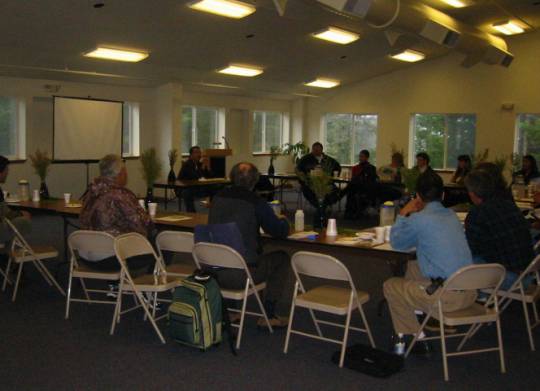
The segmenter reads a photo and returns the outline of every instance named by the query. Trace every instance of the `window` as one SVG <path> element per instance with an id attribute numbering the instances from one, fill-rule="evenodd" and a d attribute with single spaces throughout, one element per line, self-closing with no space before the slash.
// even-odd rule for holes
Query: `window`
<path id="1" fill-rule="evenodd" d="M 540 114 L 520 114 L 517 116 L 516 129 L 516 138 L 514 148 L 515 152 L 521 155 L 532 154 L 538 161 L 540 158 Z"/>
<path id="2" fill-rule="evenodd" d="M 24 140 L 25 126 L 25 106 L 23 101 L 12 97 L 0 97 L 0 155 L 4 156 L 10 159 L 25 159 L 25 144 Z"/>
<path id="3" fill-rule="evenodd" d="M 132 102 L 124 102 L 123 107 L 123 120 L 122 143 L 122 157 L 138 157 L 140 153 L 139 144 L 139 104 Z"/>
<path id="4" fill-rule="evenodd" d="M 208 107 L 183 106 L 182 111 L 182 131 L 181 148 L 182 154 L 188 154 L 191 146 L 197 145 L 203 149 L 220 147 L 223 135 L 224 137 L 224 110 Z"/>
<path id="5" fill-rule="evenodd" d="M 278 112 L 273 112 L 255 111 L 253 115 L 253 153 L 270 153 L 271 147 L 275 146 L 279 147 L 288 142 L 288 125 L 287 117 Z"/>
<path id="6" fill-rule="evenodd" d="M 325 115 L 324 120 L 324 125 L 325 133 L 324 137 L 325 143 L 325 152 L 343 164 L 351 165 L 357 163 L 359 152 L 364 149 L 370 151 L 370 160 L 374 165 L 376 161 L 377 127 L 378 116 L 373 114 L 348 114 L 330 113 Z"/>
<path id="7" fill-rule="evenodd" d="M 412 117 L 412 140 L 411 147 L 412 151 L 409 155 L 409 161 L 410 165 L 415 165 L 415 155 L 420 152 L 427 152 L 431 159 L 431 167 L 438 169 L 442 169 L 455 168 L 457 164 L 457 159 L 459 155 L 466 154 L 473 156 L 475 149 L 476 114 L 414 114 Z"/>

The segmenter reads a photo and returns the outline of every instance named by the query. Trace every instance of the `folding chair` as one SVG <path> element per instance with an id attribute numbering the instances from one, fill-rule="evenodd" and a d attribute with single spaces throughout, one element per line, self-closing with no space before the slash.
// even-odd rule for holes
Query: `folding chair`
<path id="1" fill-rule="evenodd" d="M 1 270 L 0 268 L 0 276 L 1 276 L 5 279 L 7 279 L 7 283 L 10 284 L 12 283 L 10 279 L 9 280 L 9 276 L 5 274 L 4 270 Z M 5 247 L 6 246 L 2 243 L 0 243 L 0 250 L 4 249 Z"/>
<path id="2" fill-rule="evenodd" d="M 483 264 L 481 265 L 472 265 L 464 267 L 454 273 L 435 294 L 436 298 L 433 305 L 428 312 L 413 340 L 406 352 L 405 357 L 409 355 L 420 334 L 428 321 L 432 317 L 438 320 L 440 325 L 440 336 L 425 337 L 421 340 L 441 339 L 441 343 L 444 374 L 444 380 L 449 381 L 447 357 L 495 351 L 499 351 L 501 373 L 506 373 L 501 329 L 499 303 L 497 293 L 505 275 L 505 268 L 499 264 Z M 448 292 L 463 291 L 474 291 L 492 288 L 492 293 L 485 304 L 474 303 L 466 308 L 451 312 L 445 312 L 443 307 L 444 297 Z M 478 324 L 496 322 L 498 343 L 497 347 L 464 351 L 461 350 L 466 341 L 471 337 Z M 467 333 L 458 333 L 451 335 L 445 335 L 444 325 L 452 326 L 471 325 Z M 446 338 L 460 337 L 464 336 L 455 352 L 447 353 Z"/>
<path id="3" fill-rule="evenodd" d="M 192 253 L 194 244 L 193 233 L 176 231 L 161 231 L 156 238 L 156 244 L 158 252 L 162 265 L 165 269 L 168 275 L 179 277 L 186 277 L 192 275 L 195 269 L 195 265 L 177 264 L 165 265 L 163 251 L 168 251 L 176 253 Z"/>
<path id="4" fill-rule="evenodd" d="M 351 276 L 345 265 L 335 258 L 330 256 L 311 252 L 301 251 L 294 254 L 291 261 L 296 280 L 284 348 L 284 353 L 287 353 L 291 334 L 296 334 L 341 345 L 341 351 L 339 367 L 343 366 L 349 331 L 354 330 L 366 333 L 372 347 L 375 345 L 362 305 L 369 301 L 369 293 L 356 290 Z M 317 331 L 316 335 L 292 329 L 293 318 L 295 313 L 295 307 L 302 307 L 308 309 Z M 345 281 L 349 283 L 349 288 L 323 285 L 306 291 L 300 275 L 335 281 Z M 319 324 L 330 325 L 344 329 L 343 339 L 339 340 L 324 337 Z M 344 324 L 321 320 L 315 317 L 314 310 L 347 317 Z M 359 310 L 365 329 L 350 326 L 352 312 L 356 307 Z"/>
<path id="5" fill-rule="evenodd" d="M 53 246 L 30 246 L 10 220 L 4 217 L 5 222 L 13 232 L 14 236 L 11 246 L 8 263 L 4 272 L 3 271 L 4 279 L 2 289 L 4 291 L 6 287 L 12 263 L 19 265 L 11 301 L 15 301 L 24 264 L 28 262 L 32 262 L 36 268 L 50 286 L 55 286 L 64 297 L 65 293 L 56 280 L 42 262 L 44 261 L 54 259 L 58 257 L 58 252 Z"/>
<path id="6" fill-rule="evenodd" d="M 240 313 L 240 318 L 239 323 L 232 323 L 231 325 L 239 329 L 236 341 L 236 349 L 240 349 L 241 340 L 243 331 L 245 315 L 251 315 L 265 318 L 268 329 L 272 334 L 273 330 L 270 324 L 262 302 L 259 295 L 260 291 L 264 290 L 266 286 L 265 282 L 255 284 L 248 267 L 243 257 L 235 250 L 230 247 L 224 245 L 204 242 L 195 243 L 193 250 L 193 255 L 198 268 L 204 265 L 213 267 L 239 269 L 245 271 L 246 275 L 245 287 L 243 290 L 221 289 L 222 296 L 226 299 L 234 300 L 242 302 L 242 310 L 230 308 L 227 309 L 232 312 Z M 252 295 L 255 296 L 260 312 L 251 312 L 246 310 L 247 299 Z"/>
<path id="7" fill-rule="evenodd" d="M 91 298 L 89 293 L 108 294 L 109 290 L 87 288 L 84 279 L 91 279 L 105 281 L 120 281 L 120 271 L 99 271 L 78 262 L 77 260 L 79 255 L 92 253 L 104 257 L 115 256 L 114 249 L 114 242 L 115 238 L 111 235 L 105 232 L 95 231 L 79 230 L 72 233 L 68 239 L 68 243 L 70 254 L 70 270 L 66 303 L 65 318 L 68 319 L 71 302 L 81 302 L 101 304 L 109 304 L 116 305 L 116 300 L 98 300 Z M 79 278 L 85 297 L 86 298 L 72 298 L 71 295 L 74 278 Z"/>
<path id="8" fill-rule="evenodd" d="M 158 293 L 169 291 L 177 286 L 181 285 L 181 279 L 168 276 L 152 246 L 145 237 L 137 233 L 128 233 L 116 237 L 114 244 L 114 250 L 117 258 L 121 266 L 121 272 L 119 289 L 110 334 L 114 334 L 116 323 L 120 322 L 121 314 L 131 311 L 137 308 L 142 307 L 145 313 L 145 319 L 148 317 L 161 342 L 165 344 L 165 340 L 156 323 L 159 320 L 166 316 L 166 314 L 156 318 L 155 313 Z M 142 275 L 138 277 L 132 277 L 127 266 L 127 259 L 138 255 L 149 255 L 153 257 L 155 261 L 154 273 Z M 137 305 L 122 312 L 122 296 L 125 294 L 133 294 Z M 143 297 L 143 293 L 147 293 L 147 298 Z"/>

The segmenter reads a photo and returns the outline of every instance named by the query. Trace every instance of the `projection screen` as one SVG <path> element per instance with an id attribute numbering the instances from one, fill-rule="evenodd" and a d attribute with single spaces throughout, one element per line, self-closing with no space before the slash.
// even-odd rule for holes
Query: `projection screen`
<path id="1" fill-rule="evenodd" d="M 122 147 L 122 102 L 63 97 L 54 97 L 54 115 L 53 160 L 58 161 L 88 161 L 99 160 L 104 156 L 112 153 L 121 155 Z"/>

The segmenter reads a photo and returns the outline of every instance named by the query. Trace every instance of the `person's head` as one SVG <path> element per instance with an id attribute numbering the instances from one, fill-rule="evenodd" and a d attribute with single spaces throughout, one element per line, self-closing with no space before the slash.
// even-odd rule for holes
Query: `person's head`
<path id="1" fill-rule="evenodd" d="M 192 146 L 189 150 L 189 158 L 195 161 L 200 161 L 202 155 L 201 148 L 198 146 Z"/>
<path id="2" fill-rule="evenodd" d="M 403 155 L 399 152 L 396 152 L 392 154 L 391 159 L 391 165 L 394 167 L 403 167 L 404 165 L 404 159 Z"/>
<path id="3" fill-rule="evenodd" d="M 476 170 L 480 170 L 484 171 L 490 175 L 494 180 L 498 196 L 499 195 L 503 195 L 507 190 L 507 183 L 504 177 L 500 167 L 495 164 L 491 162 L 481 162 L 476 165 L 474 169 Z"/>
<path id="4" fill-rule="evenodd" d="M 457 157 L 458 163 L 458 169 L 462 170 L 463 171 L 469 171 L 471 168 L 471 160 L 469 156 L 470 155 L 461 155 Z"/>
<path id="5" fill-rule="evenodd" d="M 424 204 L 436 201 L 441 201 L 443 194 L 444 190 L 444 186 L 442 178 L 437 174 L 433 172 L 425 172 L 419 176 L 417 180 L 416 187 L 417 194 L 420 198 Z"/>
<path id="6" fill-rule="evenodd" d="M 109 154 L 102 158 L 99 163 L 100 176 L 114 180 L 118 185 L 124 187 L 127 183 L 127 171 L 124 163 L 120 156 L 113 154 Z"/>
<path id="7" fill-rule="evenodd" d="M 416 155 L 416 165 L 420 168 L 426 167 L 429 166 L 430 160 L 430 158 L 428 154 L 424 152 L 421 152 Z"/>
<path id="8" fill-rule="evenodd" d="M 370 154 L 368 150 L 361 150 L 359 154 L 359 159 L 360 163 L 364 163 L 369 161 Z"/>
<path id="9" fill-rule="evenodd" d="M 245 188 L 252 191 L 259 180 L 259 172 L 257 168 L 254 164 L 247 162 L 240 162 L 235 165 L 231 170 L 230 174 L 230 178 L 233 184 L 237 186 Z"/>
<path id="10" fill-rule="evenodd" d="M 9 172 L 9 160 L 5 157 L 0 155 L 0 183 L 5 183 L 6 180 Z"/>
<path id="11" fill-rule="evenodd" d="M 311 149 L 311 153 L 315 156 L 321 156 L 323 153 L 323 145 L 319 142 L 314 142 Z"/>
<path id="12" fill-rule="evenodd" d="M 480 169 L 473 169 L 465 178 L 465 185 L 468 191 L 471 200 L 473 204 L 478 205 L 485 201 L 494 197 L 497 193 L 497 186 L 496 177 L 495 177 L 487 171 Z"/>
<path id="13" fill-rule="evenodd" d="M 525 171 L 530 172 L 534 172 L 538 171 L 536 159 L 531 155 L 524 155 L 522 161 L 522 169 Z"/>

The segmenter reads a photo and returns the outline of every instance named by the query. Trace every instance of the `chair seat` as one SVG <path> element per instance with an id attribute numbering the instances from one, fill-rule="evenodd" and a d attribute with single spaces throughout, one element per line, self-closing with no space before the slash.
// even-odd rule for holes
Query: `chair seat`
<path id="1" fill-rule="evenodd" d="M 121 271 L 113 271 L 109 272 L 96 270 L 86 265 L 78 265 L 73 271 L 73 277 L 80 278 L 102 279 L 105 280 L 120 280 Z"/>
<path id="2" fill-rule="evenodd" d="M 537 301 L 540 297 L 540 286 L 532 284 L 527 287 L 525 294 L 524 298 L 526 303 L 533 303 Z M 497 294 L 501 297 L 508 298 L 515 300 L 521 301 L 522 299 L 521 293 L 517 290 L 518 291 L 509 291 L 499 290 Z M 491 293 L 491 290 L 485 290 L 486 293 Z"/>
<path id="3" fill-rule="evenodd" d="M 157 280 L 153 274 L 146 274 L 133 278 L 133 282 L 138 290 L 146 292 L 161 292 L 169 290 L 181 285 L 182 283 L 182 279 L 177 277 L 170 276 L 166 276 L 166 280 L 167 281 L 163 282 L 160 276 Z M 133 287 L 129 284 L 124 284 L 123 289 L 125 291 L 133 291 Z"/>
<path id="4" fill-rule="evenodd" d="M 332 286 L 319 286 L 304 293 L 297 296 L 295 302 L 297 306 L 303 307 L 326 312 L 341 315 L 347 314 L 351 289 Z M 360 304 L 363 304 L 369 301 L 369 294 L 366 292 L 357 290 L 358 299 Z M 356 303 L 353 303 L 353 308 L 356 307 Z"/>
<path id="5" fill-rule="evenodd" d="M 172 264 L 166 267 L 167 274 L 171 275 L 172 276 L 179 276 L 186 277 L 192 275 L 196 268 L 194 265 L 191 265 L 179 263 L 177 264 Z"/>
<path id="6" fill-rule="evenodd" d="M 474 303 L 470 307 L 452 312 L 446 312 L 443 314 L 444 320 L 444 324 L 450 326 L 454 326 L 477 323 L 495 322 L 497 318 L 497 314 L 495 310 L 491 308 L 486 308 L 483 304 Z M 434 310 L 432 316 L 439 320 L 438 312 Z"/>
<path id="7" fill-rule="evenodd" d="M 244 296 L 244 289 L 238 290 L 233 290 L 225 289 L 221 288 L 221 292 L 223 297 L 227 299 L 238 300 L 242 300 Z M 257 291 L 261 291 L 265 289 L 266 288 L 266 284 L 267 283 L 263 282 L 256 285 L 255 286 L 255 290 Z M 250 288 L 248 291 L 248 296 L 253 294 L 254 290 Z"/>
<path id="8" fill-rule="evenodd" d="M 34 250 L 35 258 L 30 254 L 25 255 L 25 251 L 22 249 L 20 249 L 10 252 L 14 262 L 21 263 L 31 261 L 35 259 L 42 260 L 54 258 L 58 257 L 58 251 L 52 246 L 32 246 L 33 252 Z"/>

